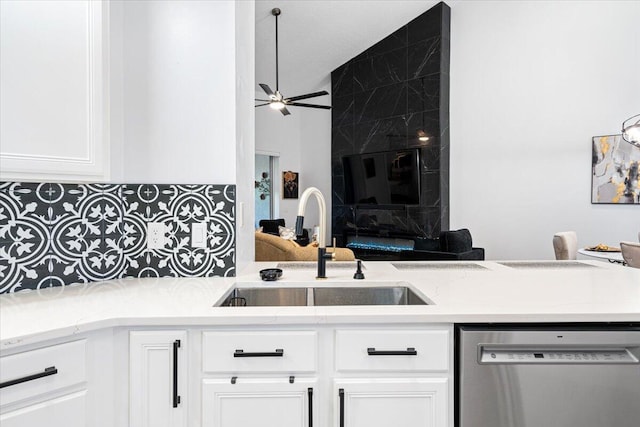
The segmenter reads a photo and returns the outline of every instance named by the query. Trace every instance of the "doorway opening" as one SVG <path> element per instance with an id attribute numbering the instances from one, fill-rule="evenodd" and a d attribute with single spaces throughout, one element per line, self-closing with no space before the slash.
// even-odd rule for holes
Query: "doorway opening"
<path id="1" fill-rule="evenodd" d="M 278 217 L 278 214 L 279 186 L 274 184 L 274 179 L 275 175 L 278 170 L 278 165 L 279 155 L 272 153 L 255 153 L 255 209 L 254 224 L 255 228 L 259 228 L 259 221 L 263 219 L 273 219 Z"/>

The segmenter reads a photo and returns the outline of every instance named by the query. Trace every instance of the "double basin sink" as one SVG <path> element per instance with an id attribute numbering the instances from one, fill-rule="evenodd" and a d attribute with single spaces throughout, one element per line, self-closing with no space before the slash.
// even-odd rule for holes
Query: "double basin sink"
<path id="1" fill-rule="evenodd" d="M 215 306 L 342 306 L 365 305 L 426 305 L 430 303 L 412 290 L 407 282 L 394 282 L 390 285 L 378 284 L 374 286 L 364 285 L 360 286 L 331 284 L 326 283 L 321 286 L 310 286 L 292 284 L 288 287 L 257 287 L 248 283 L 239 283 Z"/>

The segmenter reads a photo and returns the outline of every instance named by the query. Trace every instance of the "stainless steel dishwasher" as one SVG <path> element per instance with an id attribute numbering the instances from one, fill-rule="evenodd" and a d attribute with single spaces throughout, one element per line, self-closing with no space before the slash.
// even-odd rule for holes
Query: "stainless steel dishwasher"
<path id="1" fill-rule="evenodd" d="M 457 401 L 456 426 L 464 427 L 640 427 L 640 324 L 621 326 L 577 326 L 571 327 L 457 326 L 457 372 L 456 395 Z"/>

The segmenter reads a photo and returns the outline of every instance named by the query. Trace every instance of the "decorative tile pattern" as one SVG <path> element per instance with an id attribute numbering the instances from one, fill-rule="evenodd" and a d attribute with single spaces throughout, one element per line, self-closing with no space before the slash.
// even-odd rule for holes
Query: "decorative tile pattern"
<path id="1" fill-rule="evenodd" d="M 162 277 L 235 276 L 235 185 L 75 184 L 23 183 L 1 182 L 0 187 L 0 293 L 127 277 Z M 160 249 L 147 249 L 147 225 L 152 222 L 163 223 L 166 230 L 164 247 Z M 205 248 L 194 248 L 191 241 L 191 227 L 204 222 L 207 231 Z"/>

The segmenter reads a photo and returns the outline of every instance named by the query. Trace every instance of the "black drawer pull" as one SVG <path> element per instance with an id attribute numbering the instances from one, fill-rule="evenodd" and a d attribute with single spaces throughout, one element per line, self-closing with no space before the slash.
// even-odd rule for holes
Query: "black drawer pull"
<path id="1" fill-rule="evenodd" d="M 409 355 L 413 356 L 417 355 L 417 350 L 414 348 L 407 348 L 406 350 L 384 351 L 379 351 L 374 348 L 368 348 L 367 351 L 368 355 L 373 356 L 386 356 L 405 355 Z"/>
<path id="2" fill-rule="evenodd" d="M 344 393 L 344 389 L 340 388 L 339 391 L 339 427 L 344 427 L 344 418 L 345 410 Z"/>
<path id="3" fill-rule="evenodd" d="M 236 349 L 234 353 L 234 357 L 281 357 L 285 354 L 283 349 L 277 349 L 273 352 L 245 352 L 241 349 Z"/>
<path id="4" fill-rule="evenodd" d="M 308 427 L 313 427 L 313 388 L 308 388 Z"/>
<path id="5" fill-rule="evenodd" d="M 172 392 L 173 396 L 173 401 L 172 405 L 176 409 L 181 402 L 181 398 L 178 392 L 178 349 L 180 348 L 181 344 L 180 340 L 175 340 L 173 343 L 173 373 L 172 371 L 173 388 Z"/>
<path id="6" fill-rule="evenodd" d="M 54 366 L 47 368 L 42 372 L 15 379 L 0 383 L 0 388 L 2 388 L 22 383 L 41 378 L 57 374 L 58 372 L 57 368 Z"/>

